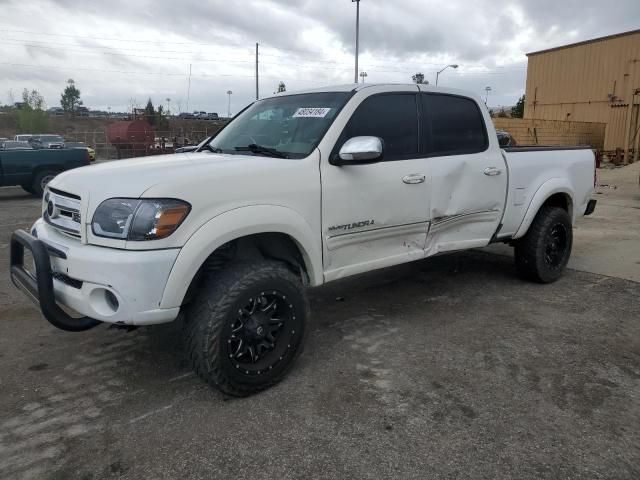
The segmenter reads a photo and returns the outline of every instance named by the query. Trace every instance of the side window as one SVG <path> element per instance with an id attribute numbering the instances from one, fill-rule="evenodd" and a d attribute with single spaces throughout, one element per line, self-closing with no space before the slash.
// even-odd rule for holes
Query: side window
<path id="1" fill-rule="evenodd" d="M 384 145 L 384 161 L 397 160 L 418 155 L 418 119 L 416 99 L 416 94 L 384 94 L 373 96 L 366 99 L 359 105 L 346 126 L 341 137 L 340 145 L 350 138 L 358 136 L 376 136 L 382 138 Z"/>
<path id="2" fill-rule="evenodd" d="M 476 153 L 484 151 L 489 146 L 483 117 L 476 102 L 468 98 L 453 95 L 433 94 L 422 94 L 423 109 L 425 120 L 422 124 L 423 139 L 427 154 L 434 155 L 450 155 Z"/>

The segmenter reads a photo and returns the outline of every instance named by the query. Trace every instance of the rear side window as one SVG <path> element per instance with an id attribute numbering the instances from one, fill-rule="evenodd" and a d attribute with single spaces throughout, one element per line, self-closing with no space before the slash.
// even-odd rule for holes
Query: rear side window
<path id="1" fill-rule="evenodd" d="M 486 150 L 488 146 L 488 139 L 483 117 L 476 102 L 468 98 L 453 95 L 433 94 L 421 94 L 424 119 L 422 123 L 423 140 L 426 153 L 431 156 L 454 155 L 476 153 Z"/>
<path id="2" fill-rule="evenodd" d="M 416 98 L 416 94 L 383 94 L 369 97 L 360 104 L 352 116 L 344 130 L 339 143 L 340 147 L 347 139 L 358 136 L 378 136 L 384 141 L 384 161 L 399 160 L 418 156 L 418 118 Z"/>

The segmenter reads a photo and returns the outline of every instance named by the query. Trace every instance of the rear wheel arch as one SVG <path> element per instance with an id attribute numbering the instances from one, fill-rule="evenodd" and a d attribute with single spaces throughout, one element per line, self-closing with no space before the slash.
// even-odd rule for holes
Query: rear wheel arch
<path id="1" fill-rule="evenodd" d="M 537 215 L 545 207 L 559 207 L 566 211 L 573 222 L 574 216 L 573 191 L 567 184 L 559 179 L 551 179 L 541 186 L 536 192 L 533 197 L 518 229 L 511 239 L 515 240 L 522 237 L 526 234 Z"/>
<path id="2" fill-rule="evenodd" d="M 568 213 L 571 218 L 573 218 L 573 201 L 571 196 L 566 192 L 559 192 L 551 195 L 545 200 L 538 210 L 545 206 L 558 207 L 564 209 Z"/>

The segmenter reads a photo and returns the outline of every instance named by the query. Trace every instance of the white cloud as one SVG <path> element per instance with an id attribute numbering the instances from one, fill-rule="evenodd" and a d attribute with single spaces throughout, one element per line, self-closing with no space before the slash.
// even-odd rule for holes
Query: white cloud
<path id="1" fill-rule="evenodd" d="M 88 107 L 126 110 L 134 97 L 141 105 L 150 96 L 156 104 L 170 97 L 174 108 L 186 109 L 189 63 L 193 66 L 189 109 L 226 112 L 226 90 L 233 89 L 232 106 L 234 113 L 254 98 L 254 44 L 261 43 L 261 92 L 272 93 L 281 79 L 290 90 L 353 81 L 353 50 L 355 5 L 347 0 L 250 0 L 233 4 L 224 0 L 142 1 L 81 2 L 77 0 L 3 0 L 0 21 L 0 100 L 10 89 L 16 94 L 24 88 L 41 90 L 49 105 L 56 105 L 67 78 L 74 78 Z M 493 86 L 491 105 L 512 104 L 523 91 L 526 74 L 526 52 L 635 28 L 634 22 L 640 17 L 640 1 L 622 0 L 607 4 L 593 0 L 514 0 L 501 5 L 489 0 L 466 1 L 462 0 L 407 0 L 400 2 L 361 0 L 361 69 L 368 71 L 368 82 L 409 82 L 412 74 L 420 70 L 433 82 L 437 70 L 450 63 L 461 64 L 457 71 L 449 70 L 440 77 L 444 84 L 482 93 L 487 85 Z"/>

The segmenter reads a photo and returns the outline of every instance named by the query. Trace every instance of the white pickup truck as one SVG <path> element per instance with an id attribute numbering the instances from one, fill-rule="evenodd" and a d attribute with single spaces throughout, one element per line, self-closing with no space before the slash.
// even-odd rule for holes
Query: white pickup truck
<path id="1" fill-rule="evenodd" d="M 517 271 L 528 279 L 545 283 L 557 280 L 568 262 L 572 244 L 572 225 L 578 217 L 593 212 L 594 154 L 587 148 L 520 147 L 501 149 L 487 109 L 479 98 L 466 92 L 420 85 L 348 85 L 269 97 L 251 104 L 197 152 L 106 163 L 65 172 L 50 182 L 43 197 L 42 216 L 29 231 L 15 231 L 11 244 L 11 275 L 14 283 L 38 303 L 44 316 L 55 326 L 70 331 L 83 331 L 102 323 L 137 326 L 172 322 L 184 311 L 185 342 L 196 373 L 227 394 L 242 396 L 264 389 L 283 378 L 302 349 L 309 315 L 305 289 L 348 276 L 444 253 L 504 242 L 514 246 Z M 25 248 L 32 252 L 35 268 L 23 260 Z"/>

